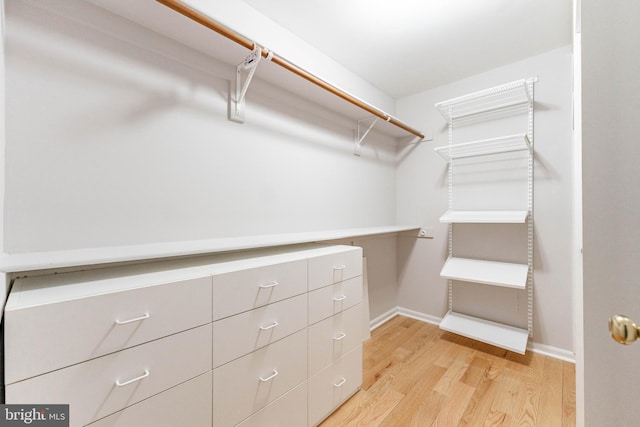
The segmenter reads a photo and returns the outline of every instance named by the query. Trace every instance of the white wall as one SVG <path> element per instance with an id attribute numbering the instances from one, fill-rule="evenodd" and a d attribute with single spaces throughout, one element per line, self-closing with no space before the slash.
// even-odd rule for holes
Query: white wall
<path id="1" fill-rule="evenodd" d="M 247 94 L 247 119 L 243 125 L 227 121 L 226 114 L 231 67 L 88 4 L 63 2 L 71 17 L 50 12 L 48 3 L 7 1 L 7 142 L 6 146 L 5 251 L 11 253 L 70 249 L 379 225 L 395 224 L 395 155 L 387 137 L 376 135 L 369 139 L 361 157 L 353 156 L 353 121 L 258 80 Z"/>
<path id="2" fill-rule="evenodd" d="M 439 223 L 439 218 L 447 209 L 448 191 L 446 162 L 434 152 L 433 147 L 446 145 L 448 140 L 447 124 L 433 106 L 436 102 L 523 78 L 538 76 L 540 81 L 535 85 L 534 237 L 534 343 L 567 351 L 567 357 L 573 350 L 572 277 L 573 230 L 572 225 L 573 206 L 572 197 L 573 174 L 571 68 L 572 53 L 570 45 L 538 56 L 402 99 L 398 102 L 397 113 L 421 128 L 434 129 L 434 141 L 400 153 L 397 169 L 397 219 L 399 223 L 415 223 L 434 228 L 435 239 L 399 239 L 398 265 L 399 283 L 398 305 L 436 319 L 442 317 L 447 311 L 447 282 L 438 275 L 447 255 L 447 225 Z M 512 241 L 508 250 L 520 250 L 519 243 Z M 501 241 L 508 231 L 497 228 Z M 527 304 L 519 304 L 523 310 Z"/>

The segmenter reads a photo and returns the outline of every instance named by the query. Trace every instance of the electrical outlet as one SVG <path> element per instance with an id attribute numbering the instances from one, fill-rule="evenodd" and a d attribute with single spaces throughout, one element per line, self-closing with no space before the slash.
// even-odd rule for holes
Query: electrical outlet
<path id="1" fill-rule="evenodd" d="M 434 235 L 433 234 L 433 228 L 431 227 L 424 227 L 420 229 L 417 237 L 420 238 L 424 238 L 433 239 Z"/>

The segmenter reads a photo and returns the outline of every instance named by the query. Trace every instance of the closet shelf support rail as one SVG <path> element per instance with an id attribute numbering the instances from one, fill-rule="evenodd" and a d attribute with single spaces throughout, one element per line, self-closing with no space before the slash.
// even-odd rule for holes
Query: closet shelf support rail
<path id="1" fill-rule="evenodd" d="M 388 122 L 421 139 L 424 139 L 424 134 L 392 116 L 365 102 L 303 69 L 284 58 L 262 47 L 260 47 L 262 57 L 267 58 L 270 54 L 272 62 L 352 104 L 383 120 Z M 178 0 L 155 0 L 162 4 L 207 28 L 252 51 L 258 48 L 258 45 L 249 39 L 190 7 Z"/>

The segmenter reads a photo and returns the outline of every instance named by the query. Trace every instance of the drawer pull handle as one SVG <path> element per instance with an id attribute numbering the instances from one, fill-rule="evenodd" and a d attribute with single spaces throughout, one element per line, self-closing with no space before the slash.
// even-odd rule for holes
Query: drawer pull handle
<path id="1" fill-rule="evenodd" d="M 343 376 L 339 382 L 334 384 L 334 386 L 338 388 L 342 386 L 346 383 L 346 380 Z"/>
<path id="2" fill-rule="evenodd" d="M 118 325 L 122 325 L 136 322 L 144 320 L 150 317 L 150 314 L 148 313 L 143 313 L 145 314 L 139 317 L 127 320 L 121 321 L 122 320 L 117 320 L 114 322 Z"/>
<path id="3" fill-rule="evenodd" d="M 261 284 L 260 283 L 259 288 L 265 289 L 272 288 L 278 285 L 279 283 L 276 281 L 274 281 L 268 284 Z"/>
<path id="4" fill-rule="evenodd" d="M 340 264 L 342 265 L 337 265 L 332 268 L 335 270 L 342 270 L 346 269 L 346 265 Z"/>
<path id="5" fill-rule="evenodd" d="M 121 383 L 119 379 L 115 381 L 115 385 L 119 387 L 125 386 L 130 384 L 141 380 L 149 376 L 150 374 L 149 370 L 145 369 L 144 373 L 141 375 L 132 379 L 122 382 Z"/>
<path id="6" fill-rule="evenodd" d="M 261 382 L 267 382 L 271 380 L 277 376 L 278 375 L 278 371 L 274 369 L 273 368 L 273 373 L 269 376 L 265 378 L 261 377 L 259 378 Z"/>
<path id="7" fill-rule="evenodd" d="M 346 337 L 346 333 L 343 332 L 338 335 L 332 338 L 334 339 L 332 340 L 339 341 L 345 338 Z"/>
<path id="8" fill-rule="evenodd" d="M 273 323 L 267 326 L 260 326 L 260 330 L 268 330 L 273 328 L 279 325 L 280 324 L 276 321 L 273 321 Z"/>
<path id="9" fill-rule="evenodd" d="M 334 296 L 333 301 L 337 302 L 345 300 L 347 298 L 346 295 L 340 295 L 342 296 L 335 297 Z"/>

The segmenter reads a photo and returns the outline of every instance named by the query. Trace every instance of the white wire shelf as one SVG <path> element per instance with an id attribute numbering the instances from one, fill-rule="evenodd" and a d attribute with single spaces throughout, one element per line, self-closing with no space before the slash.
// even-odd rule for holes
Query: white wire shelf
<path id="1" fill-rule="evenodd" d="M 523 264 L 509 263 L 461 258 L 453 257 L 449 257 L 442 269 L 440 275 L 449 279 L 510 288 L 521 289 L 525 289 L 526 287 L 528 272 L 528 264 Z"/>
<path id="2" fill-rule="evenodd" d="M 469 117 L 478 114 L 517 106 L 523 104 L 531 103 L 532 99 L 528 87 L 528 83 L 537 79 L 522 79 L 520 80 L 508 83 L 437 103 L 435 106 L 442 115 L 447 121 Z"/>
<path id="3" fill-rule="evenodd" d="M 528 331 L 523 329 L 462 314 L 449 311 L 442 320 L 439 326 L 443 330 L 483 342 L 521 354 L 525 354 L 528 340 Z"/>
<path id="4" fill-rule="evenodd" d="M 511 135 L 469 142 L 438 147 L 433 150 L 446 160 L 479 156 L 511 152 L 518 151 L 531 150 L 531 145 L 529 139 L 526 134 Z"/>
<path id="5" fill-rule="evenodd" d="M 526 210 L 510 211 L 457 211 L 449 210 L 440 217 L 440 222 L 447 223 L 493 223 L 497 224 L 506 223 L 525 223 L 529 214 Z"/>

